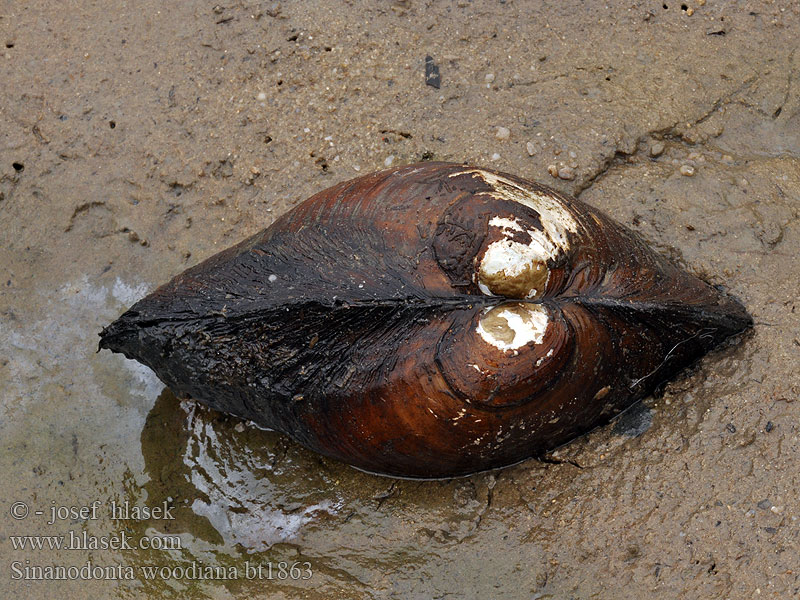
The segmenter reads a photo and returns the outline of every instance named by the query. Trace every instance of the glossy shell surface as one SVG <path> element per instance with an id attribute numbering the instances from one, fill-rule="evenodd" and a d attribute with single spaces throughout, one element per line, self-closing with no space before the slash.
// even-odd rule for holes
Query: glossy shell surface
<path id="1" fill-rule="evenodd" d="M 262 232 L 188 270 L 136 304 L 101 333 L 101 345 L 147 364 L 174 392 L 285 433 L 311 449 L 372 472 L 409 477 L 449 477 L 507 465 L 545 453 L 613 417 L 730 336 L 748 327 L 752 322 L 742 305 L 653 252 L 633 233 L 583 202 L 514 176 L 456 164 L 426 163 L 383 171 L 338 184 L 306 200 Z"/>

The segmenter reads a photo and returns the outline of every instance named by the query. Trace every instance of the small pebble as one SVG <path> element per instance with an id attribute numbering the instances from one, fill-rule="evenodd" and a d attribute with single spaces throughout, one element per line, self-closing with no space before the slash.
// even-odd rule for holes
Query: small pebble
<path id="1" fill-rule="evenodd" d="M 533 156 L 536 154 L 536 150 L 535 146 L 532 142 L 528 141 L 526 145 L 527 152 L 529 156 Z"/>
<path id="2" fill-rule="evenodd" d="M 690 7 L 691 8 L 687 8 L 686 12 L 687 16 L 692 16 L 694 13 L 694 9 Z"/>
<path id="3" fill-rule="evenodd" d="M 495 75 L 492 73 L 487 73 L 484 78 L 484 79 L 487 84 L 491 84 L 495 79 Z"/>
<path id="4" fill-rule="evenodd" d="M 696 0 L 698 6 L 703 6 L 706 4 L 706 0 Z"/>
<path id="5" fill-rule="evenodd" d="M 558 167 L 554 164 L 550 164 L 552 165 L 548 165 L 547 169 L 550 175 L 557 179 L 558 175 Z"/>
<path id="6" fill-rule="evenodd" d="M 690 177 L 694 175 L 696 171 L 695 172 L 695 168 L 690 165 L 682 165 L 680 168 L 680 173 L 685 176 Z"/>
<path id="7" fill-rule="evenodd" d="M 573 168 L 569 166 L 563 166 L 557 170 L 558 178 L 565 180 L 574 180 L 575 176 Z"/>
<path id="8" fill-rule="evenodd" d="M 441 83 L 441 77 L 439 67 L 434 61 L 434 59 L 429 55 L 425 57 L 425 81 L 426 85 L 433 87 L 436 89 L 440 89 Z"/>
<path id="9" fill-rule="evenodd" d="M 649 157 L 655 158 L 659 156 L 664 152 L 665 146 L 662 142 L 659 141 L 651 143 L 649 150 Z"/>
<path id="10" fill-rule="evenodd" d="M 391 166 L 393 162 L 395 157 L 393 155 L 389 155 L 384 161 L 384 163 L 385 167 L 389 167 Z"/>
<path id="11" fill-rule="evenodd" d="M 239 434 L 240 433 L 244 432 L 245 428 L 244 424 L 240 422 L 234 426 L 235 432 L 236 430 Z"/>
<path id="12" fill-rule="evenodd" d="M 696 151 L 692 151 L 688 156 L 688 159 L 691 160 L 698 161 L 702 161 L 703 157 L 701 153 Z"/>
<path id="13" fill-rule="evenodd" d="M 492 162 L 493 161 L 496 161 L 500 159 L 501 157 L 499 153 L 493 153 L 491 157 Z"/>
<path id="14" fill-rule="evenodd" d="M 257 100 L 262 101 L 266 100 L 266 93 L 262 92 L 260 92 L 257 96 Z"/>
<path id="15" fill-rule="evenodd" d="M 498 126 L 496 133 L 496 138 L 499 140 L 507 140 L 510 136 L 510 131 L 507 127 Z"/>
<path id="16" fill-rule="evenodd" d="M 757 507 L 760 509 L 765 510 L 772 507 L 772 504 L 769 499 L 765 499 L 759 502 L 758 501 Z"/>

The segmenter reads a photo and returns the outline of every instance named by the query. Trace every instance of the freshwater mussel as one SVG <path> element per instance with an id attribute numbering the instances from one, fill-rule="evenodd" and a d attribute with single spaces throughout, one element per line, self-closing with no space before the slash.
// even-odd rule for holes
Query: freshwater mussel
<path id="1" fill-rule="evenodd" d="M 136 304 L 102 332 L 100 345 L 148 365 L 175 393 L 285 433 L 307 447 L 368 471 L 407 477 L 449 477 L 507 465 L 545 453 L 607 420 L 643 397 L 730 336 L 750 326 L 751 318 L 738 302 L 654 253 L 638 236 L 586 204 L 548 188 L 510 175 L 456 164 L 426 163 L 387 170 L 338 184 L 311 197 L 258 234 L 185 271 Z"/>

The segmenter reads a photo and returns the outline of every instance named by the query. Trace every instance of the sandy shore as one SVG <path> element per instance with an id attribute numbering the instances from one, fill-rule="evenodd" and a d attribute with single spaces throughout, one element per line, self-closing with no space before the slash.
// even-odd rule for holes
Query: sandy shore
<path id="1" fill-rule="evenodd" d="M 800 314 L 798 303 L 800 220 L 800 7 L 794 2 L 516 2 L 235 2 L 229 3 L 7 2 L 0 8 L 0 434 L 0 596 L 29 598 L 791 598 L 800 595 L 799 404 Z M 755 329 L 736 345 L 719 351 L 615 422 L 557 451 L 551 463 L 528 461 L 512 468 L 448 482 L 397 481 L 368 475 L 309 453 L 284 437 L 175 399 L 147 369 L 108 352 L 96 353 L 97 332 L 136 300 L 183 269 L 256 232 L 315 191 L 378 168 L 430 159 L 469 162 L 521 175 L 571 193 L 635 230 L 660 252 L 741 299 L 755 318 Z M 163 508 L 158 518 L 112 512 L 112 504 Z M 439 87 L 425 84 L 426 55 L 439 68 Z M 75 547 L 50 548 L 59 537 L 83 540 Z M 58 566 L 69 581 L 53 581 Z"/>

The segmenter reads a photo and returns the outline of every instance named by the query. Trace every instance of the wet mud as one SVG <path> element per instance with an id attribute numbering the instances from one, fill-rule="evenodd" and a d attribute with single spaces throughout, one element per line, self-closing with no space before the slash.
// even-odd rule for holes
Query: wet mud
<path id="1" fill-rule="evenodd" d="M 32 598 L 431 598 L 792 598 L 800 593 L 799 463 L 800 323 L 797 312 L 800 188 L 800 55 L 796 54 L 800 8 L 793 2 L 609 2 L 588 10 L 584 3 L 454 2 L 427 4 L 412 0 L 375 5 L 367 2 L 180 4 L 165 9 L 161 3 L 6 3 L 0 10 L 0 394 L 0 592 Z M 307 196 L 360 173 L 430 159 L 486 165 L 572 193 L 639 233 L 654 249 L 743 301 L 755 326 L 737 345 L 722 348 L 611 423 L 539 460 L 455 480 L 422 482 L 376 477 L 308 452 L 285 437 L 174 397 L 144 366 L 96 349 L 98 331 L 141 297 L 182 270 L 262 229 Z M 126 535 L 135 540 L 172 536 L 179 548 L 18 549 L 19 536 L 71 535 Z M 19 577 L 13 567 L 83 564 L 131 566 L 132 578 L 103 576 L 66 581 Z M 110 503 L 167 508 L 171 518 L 138 520 L 109 512 Z M 78 513 L 48 524 L 51 507 L 88 505 L 102 506 L 95 519 Z M 248 577 L 247 565 L 297 565 L 285 578 Z M 44 515 L 10 513 L 18 502 Z M 168 569 L 148 579 L 141 566 Z"/>

